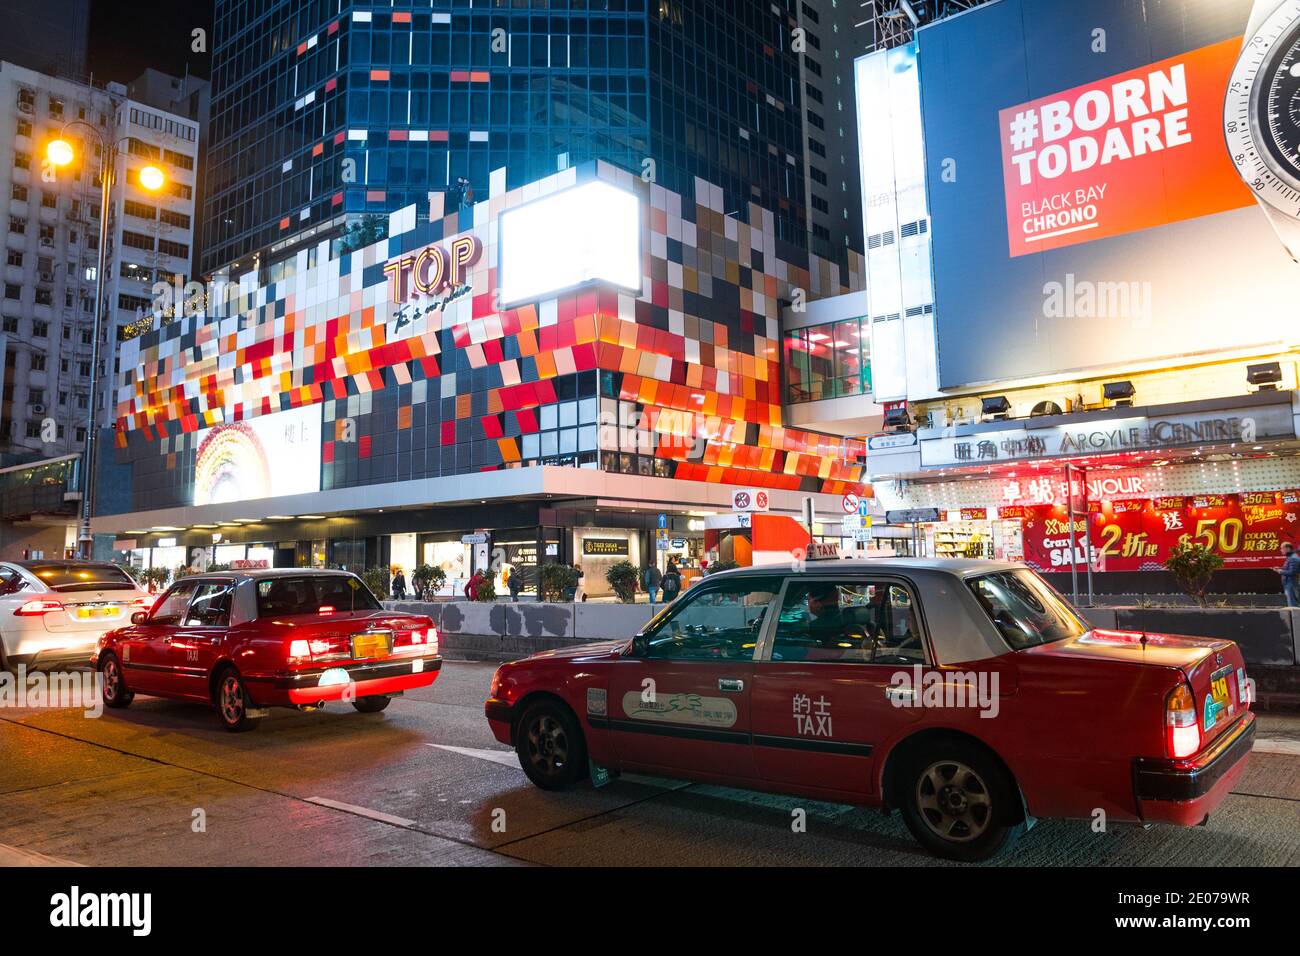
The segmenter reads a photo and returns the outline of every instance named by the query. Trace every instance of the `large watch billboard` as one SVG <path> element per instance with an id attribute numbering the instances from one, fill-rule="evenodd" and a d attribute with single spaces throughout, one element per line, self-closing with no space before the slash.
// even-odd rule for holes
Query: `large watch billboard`
<path id="1" fill-rule="evenodd" d="M 1227 350 L 1286 345 L 1296 338 L 1291 318 L 1300 289 L 1300 270 L 1257 199 L 1249 157 L 1229 150 L 1224 109 L 1238 62 L 1252 50 L 1252 0 L 1091 0 L 1086 4 L 1047 0 L 1002 0 L 920 31 L 919 56 L 933 243 L 939 381 L 942 388 L 1036 377 Z M 1262 140 L 1284 125 L 1300 132 L 1300 97 L 1260 119 Z"/>

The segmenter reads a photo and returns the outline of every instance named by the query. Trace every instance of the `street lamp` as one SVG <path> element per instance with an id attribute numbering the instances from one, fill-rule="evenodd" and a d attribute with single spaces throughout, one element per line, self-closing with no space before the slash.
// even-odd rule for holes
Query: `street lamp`
<path id="1" fill-rule="evenodd" d="M 46 158 L 54 167 L 64 167 L 73 162 L 76 152 L 72 144 L 64 135 L 72 127 L 81 126 L 88 130 L 99 144 L 101 156 L 100 176 L 101 190 L 98 260 L 90 374 L 90 394 L 88 403 L 87 426 L 81 481 L 81 515 L 78 544 L 79 556 L 86 561 L 93 557 L 93 540 L 90 529 L 91 505 L 91 490 L 95 460 L 96 438 L 96 411 L 99 383 L 100 340 L 104 309 L 104 284 L 107 265 L 108 225 L 111 194 L 119 152 L 118 147 L 127 137 L 109 144 L 93 125 L 81 120 L 76 120 L 63 125 L 59 136 L 47 143 Z M 158 166 L 147 165 L 140 168 L 136 178 L 140 186 L 150 192 L 157 192 L 166 184 L 166 176 Z"/>

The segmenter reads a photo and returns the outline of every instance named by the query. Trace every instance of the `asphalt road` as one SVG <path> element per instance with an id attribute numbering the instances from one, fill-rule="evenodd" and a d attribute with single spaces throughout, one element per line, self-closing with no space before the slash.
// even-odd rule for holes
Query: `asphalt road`
<path id="1" fill-rule="evenodd" d="M 274 710 L 257 731 L 239 736 L 223 732 L 212 712 L 200 706 L 137 696 L 131 708 L 88 719 L 81 710 L 0 710 L 0 864 L 74 863 L 94 866 L 167 865 L 836 865 L 946 865 L 918 849 L 898 819 L 871 810 L 628 775 L 596 791 L 588 785 L 556 795 L 530 785 L 511 752 L 493 739 L 481 712 L 493 664 L 448 662 L 435 686 L 395 701 L 383 715 L 360 715 L 344 704 L 313 714 Z M 1042 821 L 1000 863 L 1027 865 L 1300 865 L 1300 718 L 1264 715 L 1257 749 L 1235 792 L 1205 828 L 1121 827 L 1096 834 L 1086 822 Z M 792 809 L 807 810 L 807 832 L 792 832 Z"/>

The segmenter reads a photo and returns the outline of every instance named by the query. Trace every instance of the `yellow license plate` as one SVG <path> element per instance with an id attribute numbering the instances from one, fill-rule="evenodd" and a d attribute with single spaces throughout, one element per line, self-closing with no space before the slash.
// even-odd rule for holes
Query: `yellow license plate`
<path id="1" fill-rule="evenodd" d="M 111 617 L 116 613 L 116 609 L 109 607 L 94 607 L 90 608 L 78 608 L 75 616 L 79 619 L 87 619 Z"/>
<path id="2" fill-rule="evenodd" d="M 391 649 L 391 635 L 384 633 L 368 634 L 354 635 L 352 639 L 352 655 L 354 659 L 383 658 L 389 656 Z"/>

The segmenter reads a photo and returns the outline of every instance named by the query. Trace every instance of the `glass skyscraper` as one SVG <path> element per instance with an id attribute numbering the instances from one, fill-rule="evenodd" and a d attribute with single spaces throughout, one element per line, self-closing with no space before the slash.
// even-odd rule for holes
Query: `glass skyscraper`
<path id="1" fill-rule="evenodd" d="M 425 209 L 430 192 L 487 195 L 489 171 L 505 166 L 511 189 L 561 168 L 599 157 L 689 196 L 697 177 L 722 187 L 725 211 L 747 221 L 750 201 L 773 211 L 777 239 L 802 248 L 808 233 L 798 55 L 790 50 L 798 0 L 397 0 L 391 3 L 344 0 L 217 0 L 210 150 L 202 273 L 230 267 L 246 272 L 251 254 L 262 253 L 264 266 L 366 214 L 385 214 L 413 202 Z"/>

